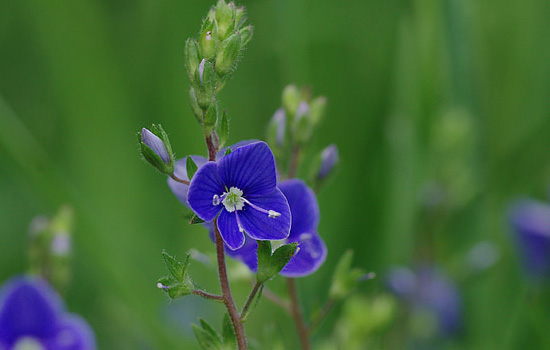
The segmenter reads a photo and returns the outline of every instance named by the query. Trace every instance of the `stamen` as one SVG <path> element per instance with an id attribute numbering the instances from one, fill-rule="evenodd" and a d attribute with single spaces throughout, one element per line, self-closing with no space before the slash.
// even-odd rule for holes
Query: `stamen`
<path id="1" fill-rule="evenodd" d="M 212 203 L 214 206 L 218 206 L 220 203 L 220 198 L 216 193 L 213 197 Z"/>
<path id="2" fill-rule="evenodd" d="M 243 233 L 244 233 L 244 229 L 241 224 L 239 217 L 237 213 L 237 209 L 236 206 L 234 211 L 236 216 L 236 218 L 237 224 L 240 232 Z"/>
<path id="3" fill-rule="evenodd" d="M 268 216 L 271 218 L 275 218 L 280 216 L 281 215 L 279 212 L 272 210 L 267 210 L 260 207 L 252 203 L 246 199 L 247 198 L 242 197 L 242 200 L 256 210 L 269 215 Z"/>
<path id="4" fill-rule="evenodd" d="M 162 289 L 168 289 L 168 287 L 159 282 L 158 284 L 157 282 L 157 288 Z"/>

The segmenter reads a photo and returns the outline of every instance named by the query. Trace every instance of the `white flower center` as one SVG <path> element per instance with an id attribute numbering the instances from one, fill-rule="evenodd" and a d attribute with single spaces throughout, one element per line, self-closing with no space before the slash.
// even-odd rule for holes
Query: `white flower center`
<path id="1" fill-rule="evenodd" d="M 41 342 L 37 339 L 33 337 L 27 336 L 20 338 L 15 344 L 13 348 L 13 350 L 44 350 L 46 349 Z"/>
<path id="2" fill-rule="evenodd" d="M 235 187 L 231 187 L 228 192 L 224 192 L 222 195 L 223 200 L 222 203 L 225 207 L 228 212 L 233 212 L 236 210 L 242 210 L 245 203 L 244 198 L 242 198 L 243 192 L 239 189 Z"/>

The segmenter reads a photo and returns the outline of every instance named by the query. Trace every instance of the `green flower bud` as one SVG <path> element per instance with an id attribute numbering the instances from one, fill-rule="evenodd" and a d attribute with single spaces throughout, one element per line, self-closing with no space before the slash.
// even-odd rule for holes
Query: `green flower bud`
<path id="1" fill-rule="evenodd" d="M 283 91 L 282 98 L 282 104 L 286 111 L 289 118 L 289 122 L 292 122 L 292 120 L 296 114 L 299 105 L 301 100 L 301 95 L 299 91 L 295 85 L 287 85 Z"/>
<path id="2" fill-rule="evenodd" d="M 248 26 L 243 28 L 239 31 L 241 36 L 241 47 L 245 47 L 246 44 L 251 40 L 253 33 L 253 26 Z"/>
<path id="3" fill-rule="evenodd" d="M 203 111 L 198 104 L 197 99 L 194 88 L 190 86 L 189 95 L 189 100 L 191 108 L 198 122 L 202 127 L 203 124 Z"/>
<path id="4" fill-rule="evenodd" d="M 215 94 L 216 85 L 218 77 L 214 71 L 212 63 L 204 59 L 203 59 L 195 73 L 193 84 L 197 101 L 198 106 L 204 111 L 208 109 L 212 102 Z"/>
<path id="5" fill-rule="evenodd" d="M 229 4 L 233 7 L 234 7 L 235 15 L 236 28 L 240 27 L 239 26 L 245 22 L 246 18 L 243 17 L 245 12 L 245 8 L 243 7 L 236 8 L 234 5 L 234 3 Z M 242 19 L 242 23 L 241 22 Z"/>
<path id="6" fill-rule="evenodd" d="M 190 81 L 192 82 L 196 71 L 200 63 L 200 60 L 198 54 L 198 44 L 194 39 L 188 38 L 185 45 L 184 54 L 185 65 L 188 76 Z"/>
<path id="7" fill-rule="evenodd" d="M 236 64 L 238 56 L 240 51 L 241 45 L 241 41 L 240 34 L 237 33 L 232 35 L 227 39 L 223 42 L 222 47 L 219 51 L 216 60 L 216 72 L 222 77 L 231 72 Z"/>
<path id="8" fill-rule="evenodd" d="M 199 37 L 199 44 L 201 55 L 204 59 L 210 60 L 214 58 L 216 54 L 217 48 L 217 29 L 215 25 L 215 22 L 207 18 L 203 24 L 203 28 Z"/>
<path id="9" fill-rule="evenodd" d="M 326 109 L 327 99 L 323 96 L 319 96 L 311 101 L 309 104 L 310 108 L 310 113 L 311 121 L 313 126 L 317 125 L 322 119 L 324 115 Z"/>
<path id="10" fill-rule="evenodd" d="M 207 134 L 211 134 L 209 133 L 216 128 L 218 117 L 218 111 L 217 104 L 215 103 L 214 102 L 206 112 L 204 119 L 204 125 L 205 131 Z"/>
<path id="11" fill-rule="evenodd" d="M 216 20 L 218 37 L 220 41 L 225 40 L 231 33 L 234 29 L 235 25 L 235 13 L 234 8 L 230 4 L 226 4 L 224 0 L 219 0 L 216 6 L 215 15 Z"/>

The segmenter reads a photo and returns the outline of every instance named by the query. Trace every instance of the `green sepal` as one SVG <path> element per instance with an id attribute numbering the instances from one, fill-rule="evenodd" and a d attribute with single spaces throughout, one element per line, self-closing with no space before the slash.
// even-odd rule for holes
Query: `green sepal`
<path id="1" fill-rule="evenodd" d="M 204 62 L 204 67 L 201 81 L 200 71 L 199 67 L 195 72 L 193 83 L 194 90 L 198 106 L 205 112 L 212 104 L 216 88 L 216 84 L 218 79 L 217 75 L 214 70 L 213 66 L 211 62 L 207 60 L 203 60 Z"/>
<path id="2" fill-rule="evenodd" d="M 236 340 L 236 336 L 233 325 L 230 318 L 228 313 L 225 313 L 222 325 L 222 329 L 223 341 L 224 349 L 230 350 L 234 350 L 236 348 L 237 344 Z"/>
<path id="3" fill-rule="evenodd" d="M 315 126 L 319 124 L 319 123 L 323 118 L 325 113 L 327 102 L 327 101 L 326 97 L 322 96 L 318 96 L 309 103 L 310 111 L 310 116 L 312 125 Z"/>
<path id="4" fill-rule="evenodd" d="M 187 175 L 190 181 L 196 172 L 198 168 L 191 156 L 188 156 L 186 159 L 186 169 Z"/>
<path id="5" fill-rule="evenodd" d="M 166 292 L 172 300 L 187 295 L 192 294 L 195 289 L 195 286 L 188 273 L 190 254 L 188 253 L 183 263 L 179 261 L 165 251 L 162 252 L 166 266 L 170 272 L 170 276 L 162 278 L 158 280 L 158 287 Z"/>
<path id="6" fill-rule="evenodd" d="M 225 110 L 224 110 L 222 114 L 222 117 L 218 135 L 219 139 L 219 148 L 223 147 L 226 143 L 228 138 L 229 132 L 229 118 Z"/>
<path id="7" fill-rule="evenodd" d="M 215 16 L 217 27 L 217 31 L 219 40 L 222 41 L 229 36 L 234 29 L 235 25 L 235 16 L 234 5 L 230 4 L 226 4 L 224 0 L 218 0 L 215 11 Z"/>
<path id="8" fill-rule="evenodd" d="M 258 248 L 257 253 L 258 257 L 257 280 L 260 283 L 264 283 L 278 274 L 295 254 L 298 244 L 294 242 L 289 244 L 283 245 L 278 248 L 272 253 L 271 241 L 258 241 Z"/>
<path id="9" fill-rule="evenodd" d="M 220 77 L 222 77 L 232 72 L 232 71 L 236 65 L 237 60 L 241 47 L 241 39 L 239 33 L 233 34 L 224 41 L 217 55 L 215 63 L 216 71 Z"/>
<path id="10" fill-rule="evenodd" d="M 205 59 L 210 60 L 214 58 L 216 54 L 218 37 L 217 36 L 217 28 L 214 21 L 209 16 L 204 20 L 199 37 L 199 45 L 201 57 Z"/>
<path id="11" fill-rule="evenodd" d="M 244 48 L 248 43 L 251 39 L 253 35 L 253 26 L 251 25 L 248 26 L 243 28 L 239 31 L 241 38 L 241 48 Z"/>
<path id="12" fill-rule="evenodd" d="M 188 77 L 191 82 L 193 81 L 195 72 L 198 67 L 200 63 L 198 43 L 195 39 L 188 38 L 185 45 L 184 54 L 184 59 L 186 70 Z"/>
<path id="13" fill-rule="evenodd" d="M 223 344 L 219 336 L 213 328 L 204 320 L 200 318 L 200 327 L 195 324 L 192 325 L 194 333 L 201 348 L 207 350 L 223 350 Z"/>
<path id="14" fill-rule="evenodd" d="M 189 224 L 200 224 L 205 222 L 205 221 L 201 219 L 195 214 L 193 214 L 190 220 Z"/>
<path id="15" fill-rule="evenodd" d="M 244 17 L 245 12 L 245 8 L 243 7 L 235 7 L 234 12 L 235 10 L 235 21 L 236 23 L 235 28 L 239 28 L 246 20 L 246 17 Z"/>
<path id="16" fill-rule="evenodd" d="M 361 277 L 365 275 L 365 273 L 362 269 L 356 268 L 352 268 L 353 251 L 348 249 L 340 259 L 336 267 L 329 293 L 329 297 L 334 300 L 341 300 L 351 293 L 356 287 Z"/>
<path id="17" fill-rule="evenodd" d="M 232 151 L 228 146 L 225 152 L 224 156 L 226 156 L 232 153 Z"/>
<path id="18" fill-rule="evenodd" d="M 192 110 L 198 122 L 202 127 L 203 123 L 203 117 L 204 113 L 200 106 L 199 107 L 196 95 L 195 90 L 191 85 L 189 92 L 189 102 Z"/>
<path id="19" fill-rule="evenodd" d="M 206 111 L 204 119 L 204 126 L 203 124 L 205 135 L 210 134 L 216 127 L 218 119 L 218 110 L 217 103 L 213 103 L 207 111 Z"/>

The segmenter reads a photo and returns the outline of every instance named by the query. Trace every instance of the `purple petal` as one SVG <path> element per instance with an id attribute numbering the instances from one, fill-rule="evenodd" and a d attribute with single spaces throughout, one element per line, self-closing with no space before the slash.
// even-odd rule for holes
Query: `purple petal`
<path id="1" fill-rule="evenodd" d="M 242 225 L 246 233 L 251 237 L 258 240 L 279 240 L 287 238 L 290 232 L 291 216 L 287 200 L 281 191 L 277 187 L 271 194 L 257 197 L 248 197 L 247 199 L 255 205 L 266 210 L 272 210 L 277 212 L 281 215 L 277 217 L 270 217 L 266 214 L 253 208 L 249 205 L 245 205 L 244 209 L 239 211 L 239 216 Z"/>
<path id="2" fill-rule="evenodd" d="M 258 246 L 257 241 L 247 236 L 246 235 L 245 244 L 241 248 L 234 250 L 227 250 L 227 254 L 232 258 L 238 260 L 242 262 L 253 272 L 257 272 L 257 248 Z"/>
<path id="3" fill-rule="evenodd" d="M 170 157 L 167 151 L 164 143 L 161 139 L 146 128 L 142 128 L 141 137 L 141 141 L 155 152 L 166 164 L 170 163 Z"/>
<path id="4" fill-rule="evenodd" d="M 223 207 L 221 203 L 217 205 L 213 205 L 213 199 L 215 195 L 221 196 L 225 190 L 224 186 L 218 174 L 216 162 L 208 162 L 201 167 L 194 175 L 188 190 L 188 202 L 193 211 L 203 220 L 208 221 L 213 220 Z"/>
<path id="5" fill-rule="evenodd" d="M 170 188 L 176 197 L 180 202 L 186 206 L 189 206 L 187 199 L 189 185 L 184 184 L 176 181 L 169 177 L 167 181 Z M 176 162 L 174 171 L 174 175 L 180 179 L 189 181 L 187 173 L 187 167 L 186 165 L 187 157 L 184 157 Z M 192 155 L 191 157 L 197 166 L 199 168 L 208 162 L 206 158 L 199 156 Z"/>
<path id="6" fill-rule="evenodd" d="M 239 231 L 237 220 L 235 212 L 231 213 L 224 209 L 220 214 L 217 220 L 218 228 L 221 235 L 224 241 L 230 249 L 234 250 L 239 248 L 243 246 L 245 242 L 245 238 L 244 233 Z M 237 211 L 239 215 L 243 211 Z"/>
<path id="7" fill-rule="evenodd" d="M 92 330 L 86 322 L 81 317 L 72 314 L 68 314 L 60 321 L 56 336 L 49 341 L 48 348 L 59 350 L 96 350 L 95 338 Z"/>
<path id="8" fill-rule="evenodd" d="M 245 197 L 252 196 L 266 195 L 271 193 L 276 185 L 276 171 L 274 158 L 272 153 L 266 143 L 262 142 L 259 142 L 241 147 L 221 159 L 218 166 L 219 175 L 227 188 L 236 187 L 242 191 Z"/>
<path id="9" fill-rule="evenodd" d="M 331 144 L 322 151 L 321 156 L 321 164 L 318 173 L 317 178 L 322 179 L 329 175 L 333 168 L 338 163 L 339 157 L 338 149 L 336 145 Z"/>
<path id="10" fill-rule="evenodd" d="M 222 148 L 216 155 L 216 161 L 218 161 L 223 157 L 224 157 L 226 152 L 228 148 L 233 152 L 237 149 L 243 146 L 245 146 L 254 143 L 259 142 L 259 140 L 253 139 L 251 140 L 246 140 L 240 141 L 230 146 Z"/>
<path id="11" fill-rule="evenodd" d="M 325 243 L 316 232 L 310 233 L 303 233 L 293 239 L 289 239 L 288 242 L 298 242 L 299 251 L 289 262 L 283 269 L 280 274 L 287 277 L 300 277 L 308 275 L 314 272 L 322 265 L 326 258 L 327 250 Z"/>
<path id="12" fill-rule="evenodd" d="M 287 199 L 292 215 L 292 220 L 291 231 L 289 239 L 297 241 L 299 235 L 303 233 L 312 232 L 316 231 L 319 220 L 319 209 L 315 194 L 302 180 L 296 179 L 291 179 L 278 184 L 280 189 Z"/>
<path id="13" fill-rule="evenodd" d="M 0 340 L 8 344 L 12 343 L 20 336 L 29 336 L 44 339 L 53 336 L 56 330 L 56 325 L 58 318 L 58 314 L 63 311 L 63 306 L 61 301 L 54 291 L 43 281 L 38 279 L 22 277 L 17 277 L 7 282 L 3 288 L 2 297 L 0 304 Z"/>

